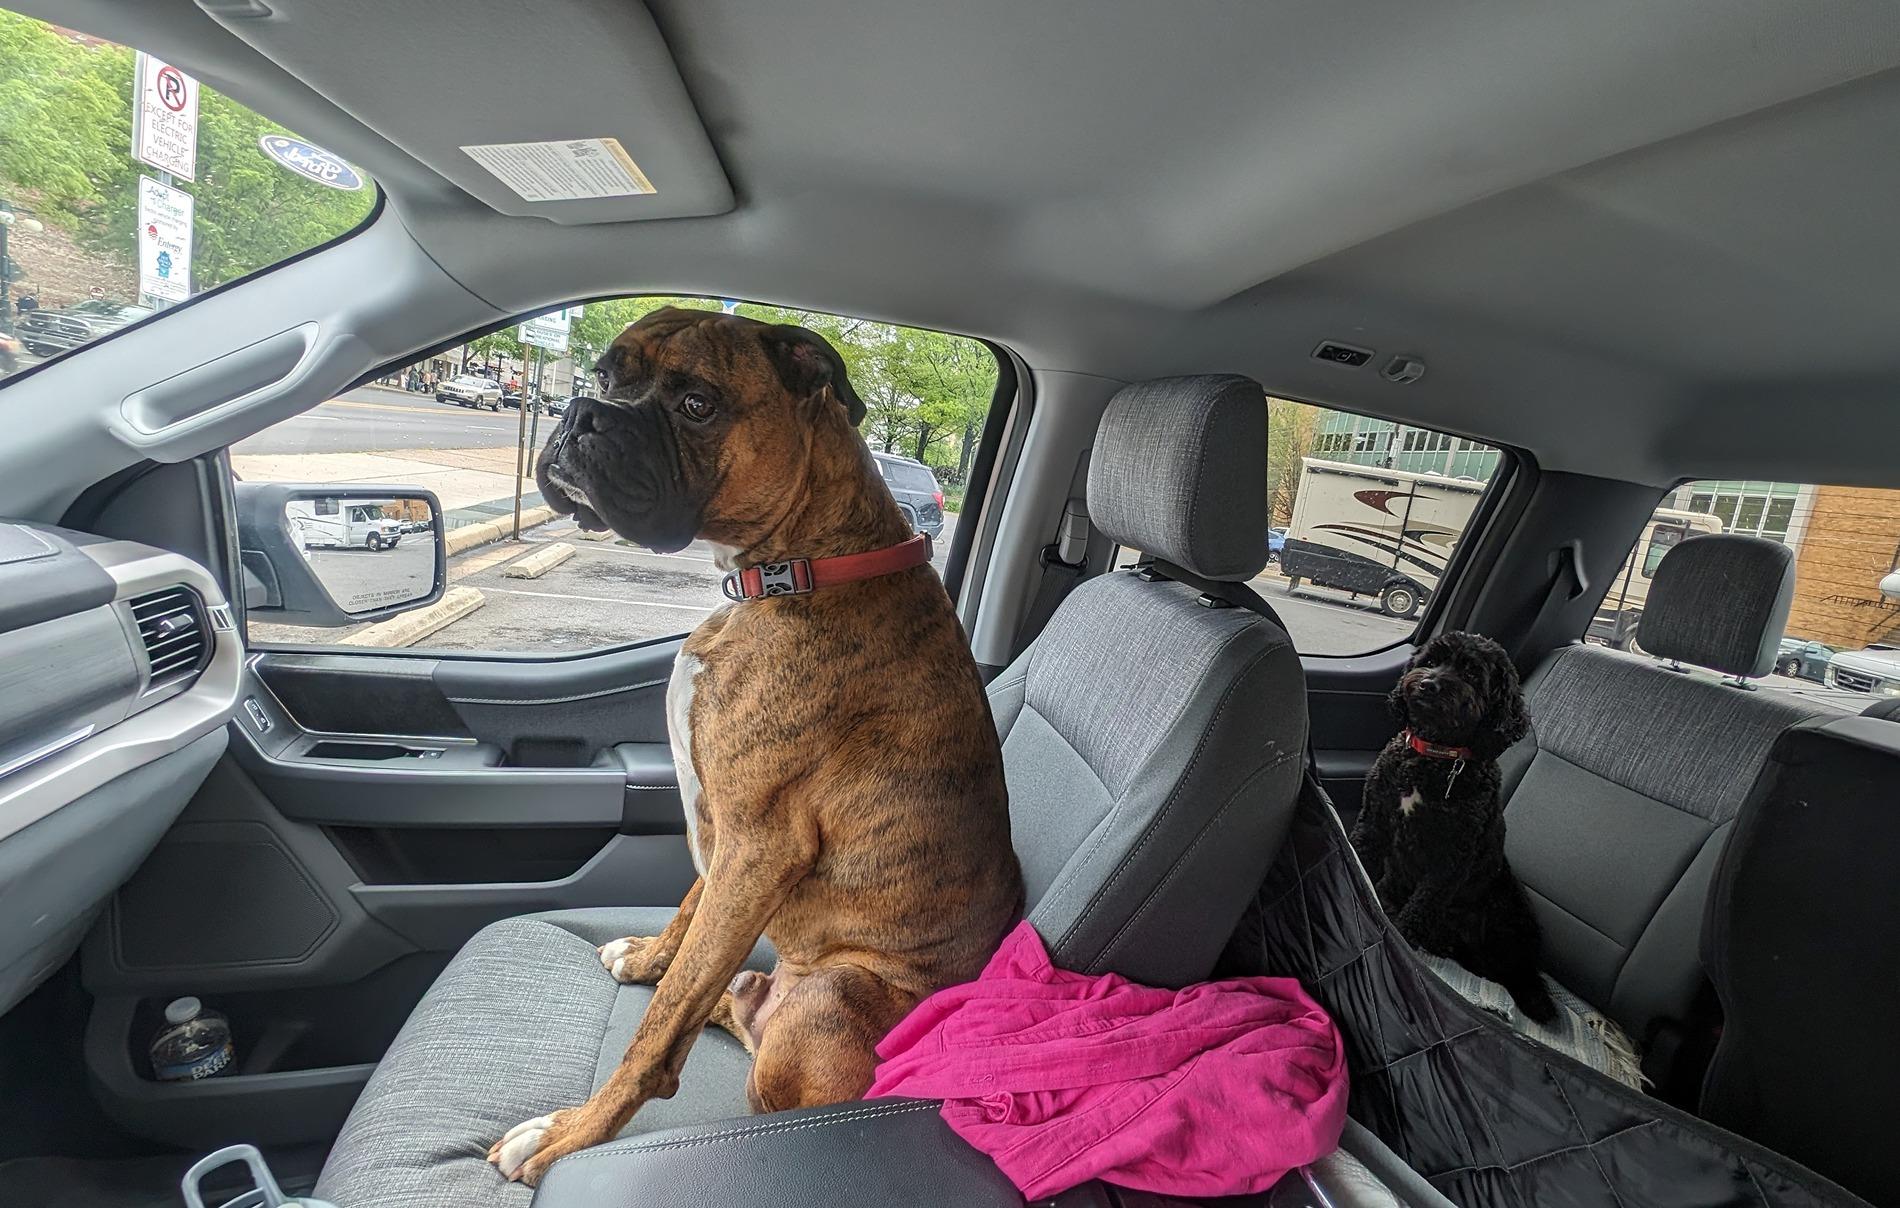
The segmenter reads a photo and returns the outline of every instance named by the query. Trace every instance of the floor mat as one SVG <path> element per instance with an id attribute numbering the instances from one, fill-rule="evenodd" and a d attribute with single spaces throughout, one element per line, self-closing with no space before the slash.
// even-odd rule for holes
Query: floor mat
<path id="1" fill-rule="evenodd" d="M 0 1187 L 6 1187 L 7 1203 L 64 1208 L 65 1204 L 90 1208 L 181 1208 L 180 1179 L 199 1155 L 184 1154 L 120 1159 L 77 1159 L 57 1157 L 30 1157 L 0 1163 Z M 287 1195 L 305 1194 L 313 1188 L 324 1156 L 322 1147 L 305 1147 L 268 1154 L 274 1174 Z M 221 1203 L 250 1187 L 242 1166 L 227 1167 L 207 1183 L 207 1203 Z"/>

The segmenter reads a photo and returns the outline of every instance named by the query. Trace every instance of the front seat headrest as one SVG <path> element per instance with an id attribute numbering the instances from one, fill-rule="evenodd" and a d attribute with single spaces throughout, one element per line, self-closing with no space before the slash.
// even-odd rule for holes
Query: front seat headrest
<path id="1" fill-rule="evenodd" d="M 1262 385 L 1240 375 L 1197 375 L 1152 380 L 1124 387 L 1113 396 L 1102 418 L 1089 467 L 1087 493 L 1091 519 L 1099 530 L 1122 546 L 1134 548 L 1210 580 L 1245 581 L 1264 568 L 1267 554 L 1267 405 Z"/>
<path id="2" fill-rule="evenodd" d="M 1640 644 L 1647 653 L 1745 677 L 1760 677 L 1771 671 L 1792 603 L 1795 573 L 1793 550 L 1777 542 L 1756 537 L 1722 534 L 1690 538 L 1670 549 L 1654 573 L 1638 631 Z"/>

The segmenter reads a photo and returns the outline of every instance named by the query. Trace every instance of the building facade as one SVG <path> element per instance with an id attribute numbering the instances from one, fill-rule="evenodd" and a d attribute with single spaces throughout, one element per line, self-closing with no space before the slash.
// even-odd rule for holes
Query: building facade
<path id="1" fill-rule="evenodd" d="M 1340 411 L 1322 410 L 1315 426 L 1311 455 L 1331 460 L 1380 468 L 1489 480 L 1499 464 L 1500 452 L 1482 443 L 1426 429 Z"/>

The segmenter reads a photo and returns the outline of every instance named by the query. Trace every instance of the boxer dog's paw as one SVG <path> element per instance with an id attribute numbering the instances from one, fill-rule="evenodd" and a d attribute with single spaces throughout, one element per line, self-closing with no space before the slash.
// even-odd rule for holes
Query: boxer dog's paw
<path id="1" fill-rule="evenodd" d="M 522 1122 L 511 1129 L 490 1148 L 488 1159 L 506 1179 L 536 1186 L 553 1162 L 568 1154 L 590 1146 L 593 1142 L 575 1127 L 576 1109 L 566 1109 Z"/>
<path id="2" fill-rule="evenodd" d="M 627 937 L 599 946 L 598 951 L 601 962 L 614 979 L 623 984 L 655 984 L 664 972 L 666 963 L 657 951 L 657 939 L 650 937 Z"/>

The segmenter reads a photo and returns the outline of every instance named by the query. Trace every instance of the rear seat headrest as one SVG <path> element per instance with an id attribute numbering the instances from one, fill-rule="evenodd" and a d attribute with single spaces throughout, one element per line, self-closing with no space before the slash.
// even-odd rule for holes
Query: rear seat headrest
<path id="1" fill-rule="evenodd" d="M 1787 546 L 1763 538 L 1723 534 L 1691 538 L 1672 548 L 1657 566 L 1640 622 L 1639 641 L 1648 653 L 1740 676 L 1759 677 L 1771 671 L 1790 610 L 1795 582 L 1794 552 Z"/>
<path id="2" fill-rule="evenodd" d="M 1200 375 L 1159 379 L 1130 385 L 1115 393 L 1101 421 L 1089 468 L 1087 492 L 1091 518 L 1097 528 L 1120 545 L 1135 548 L 1210 580 L 1243 581 L 1264 568 L 1267 552 L 1267 406 L 1262 385 L 1239 375 Z"/>

